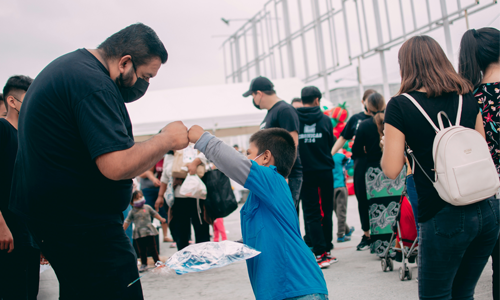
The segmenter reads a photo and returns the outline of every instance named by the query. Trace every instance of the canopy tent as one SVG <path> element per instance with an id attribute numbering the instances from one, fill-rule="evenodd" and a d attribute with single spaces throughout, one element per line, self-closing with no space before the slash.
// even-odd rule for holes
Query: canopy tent
<path id="1" fill-rule="evenodd" d="M 133 128 L 134 135 L 137 140 L 142 140 L 157 133 L 167 124 L 181 119 L 188 128 L 196 124 L 201 126 L 205 129 L 214 132 L 218 136 L 234 136 L 256 132 L 267 111 L 259 111 L 253 106 L 251 97 L 245 98 L 241 95 L 249 89 L 249 82 L 245 83 L 192 87 L 154 91 L 147 92 L 143 98 L 127 105 Z M 300 92 L 304 84 L 297 78 L 273 80 L 277 94 L 282 99 L 289 103 L 294 97 L 300 97 Z"/>

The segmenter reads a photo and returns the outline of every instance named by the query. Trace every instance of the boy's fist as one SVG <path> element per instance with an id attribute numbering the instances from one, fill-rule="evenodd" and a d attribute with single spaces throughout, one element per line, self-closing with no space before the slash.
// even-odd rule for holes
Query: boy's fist
<path id="1" fill-rule="evenodd" d="M 203 128 L 197 125 L 195 125 L 190 128 L 188 134 L 190 143 L 196 143 L 201 136 L 202 136 L 204 132 Z"/>

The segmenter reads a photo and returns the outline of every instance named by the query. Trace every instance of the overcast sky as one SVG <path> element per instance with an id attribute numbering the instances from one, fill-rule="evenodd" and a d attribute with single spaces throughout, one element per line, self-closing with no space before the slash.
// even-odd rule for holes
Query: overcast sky
<path id="1" fill-rule="evenodd" d="M 219 35 L 229 35 L 242 25 L 242 22 L 233 22 L 229 27 L 221 21 L 221 16 L 228 19 L 251 18 L 269 0 L 153 0 L 145 1 L 117 0 L 0 0 L 0 66 L 0 86 L 4 84 L 10 75 L 19 74 L 28 75 L 34 78 L 45 66 L 57 57 L 80 48 L 94 48 L 110 35 L 135 22 L 142 22 L 152 27 L 157 33 L 169 52 L 169 60 L 160 70 L 157 77 L 151 82 L 150 89 L 154 90 L 225 83 L 222 58 L 221 43 L 225 38 L 212 36 Z M 500 12 L 500 5 L 495 5 L 490 9 L 471 16 L 470 21 L 471 27 L 478 28 L 489 25 Z M 458 45 L 466 24 L 462 21 L 452 26 L 454 49 L 458 52 Z M 389 62 L 389 73 L 395 74 L 397 80 L 397 64 L 392 57 Z M 354 70 L 346 70 L 344 76 L 354 76 Z M 500 27 L 500 17 L 491 26 Z M 379 74 L 367 75 L 379 80 Z M 390 55 L 398 54 L 396 49 L 390 51 Z M 443 33 L 435 33 L 438 40 Z"/>

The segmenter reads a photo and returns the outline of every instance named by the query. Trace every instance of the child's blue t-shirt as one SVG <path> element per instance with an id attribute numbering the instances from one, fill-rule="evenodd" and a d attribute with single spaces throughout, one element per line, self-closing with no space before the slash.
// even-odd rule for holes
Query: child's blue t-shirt
<path id="1" fill-rule="evenodd" d="M 344 167 L 345 169 L 350 168 L 352 165 L 352 161 L 343 154 L 341 153 L 337 153 L 333 155 L 333 159 L 335 164 L 335 168 L 333 169 L 334 181 L 334 188 L 344 187 L 346 186 L 345 181 Z"/>
<path id="2" fill-rule="evenodd" d="M 322 294 L 328 294 L 323 274 L 316 262 L 314 255 L 302 239 L 296 212 L 289 187 L 284 178 L 279 174 L 274 166 L 267 167 L 261 166 L 252 161 L 252 166 L 244 187 L 250 190 L 248 198 L 241 210 L 241 226 L 244 243 L 258 250 L 261 254 L 247 261 L 248 272 L 254 293 L 257 300 L 279 300 L 317 293 Z"/>

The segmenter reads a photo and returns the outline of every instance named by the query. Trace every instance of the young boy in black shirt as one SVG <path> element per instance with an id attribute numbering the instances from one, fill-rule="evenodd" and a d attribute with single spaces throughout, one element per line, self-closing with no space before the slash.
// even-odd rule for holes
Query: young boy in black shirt
<path id="1" fill-rule="evenodd" d="M 330 253 L 333 248 L 333 223 L 332 219 L 333 209 L 333 195 L 334 185 L 333 174 L 334 162 L 330 152 L 335 142 L 335 138 L 333 134 L 333 126 L 329 117 L 323 114 L 319 106 L 322 95 L 317 87 L 311 86 L 302 89 L 301 96 L 304 107 L 297 109 L 300 123 L 299 132 L 299 152 L 303 167 L 303 183 L 301 195 L 308 236 L 312 244 L 314 253 L 318 264 L 322 269 L 337 261 Z"/>

